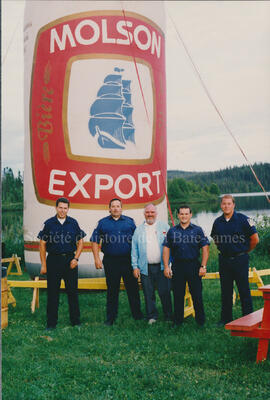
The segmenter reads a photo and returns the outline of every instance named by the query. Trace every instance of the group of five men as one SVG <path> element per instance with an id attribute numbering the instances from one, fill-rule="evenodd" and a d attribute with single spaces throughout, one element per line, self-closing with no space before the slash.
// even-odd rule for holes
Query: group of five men
<path id="1" fill-rule="evenodd" d="M 188 205 L 181 206 L 178 211 L 179 224 L 171 228 L 167 223 L 157 220 L 157 207 L 151 203 L 144 207 L 145 221 L 136 228 L 134 220 L 122 214 L 122 201 L 116 197 L 109 202 L 109 215 L 99 221 L 90 238 L 96 269 L 104 268 L 107 286 L 106 325 L 113 325 L 117 317 L 120 282 L 122 276 L 124 282 L 132 315 L 136 321 L 144 318 L 141 310 L 138 280 L 140 278 L 145 299 L 146 317 L 150 325 L 157 321 L 158 313 L 155 296 L 155 286 L 159 295 L 165 320 L 173 320 L 173 326 L 180 326 L 184 319 L 184 298 L 187 282 L 193 301 L 196 321 L 199 326 L 204 326 L 205 316 L 202 294 L 202 277 L 206 274 L 206 270 L 209 253 L 209 241 L 201 228 L 191 223 L 192 211 Z M 41 274 L 47 274 L 47 329 L 54 329 L 57 325 L 60 285 L 62 278 L 65 282 L 65 286 L 68 297 L 70 320 L 73 326 L 80 325 L 80 315 L 78 297 L 78 264 L 83 245 L 83 238 L 87 235 L 80 228 L 77 221 L 67 215 L 69 208 L 69 199 L 59 198 L 56 202 L 56 215 L 46 221 L 38 236 L 40 242 Z M 232 306 L 233 284 L 235 279 L 239 291 L 243 315 L 253 312 L 248 279 L 248 254 L 259 242 L 257 231 L 252 221 L 245 215 L 235 211 L 235 201 L 231 195 L 224 195 L 221 201 L 222 216 L 216 219 L 213 225 L 211 236 L 218 248 L 222 306 L 220 326 L 232 321 Z M 171 287 L 173 292 L 174 312 L 172 308 Z M 99 243 L 104 257 L 100 259 Z"/>

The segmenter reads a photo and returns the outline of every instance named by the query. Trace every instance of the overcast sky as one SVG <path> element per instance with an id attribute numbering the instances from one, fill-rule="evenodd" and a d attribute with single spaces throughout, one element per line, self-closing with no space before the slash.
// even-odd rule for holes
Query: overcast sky
<path id="1" fill-rule="evenodd" d="M 201 1 L 197 2 L 169 1 L 165 6 L 168 14 L 172 17 L 208 89 L 232 131 L 251 162 L 269 162 L 270 149 L 270 1 L 252 1 Z M 167 86 L 168 122 L 167 126 L 168 146 L 168 169 L 193 170 L 197 171 L 214 170 L 235 165 L 243 165 L 245 161 L 208 99 L 178 38 L 172 22 L 168 16 L 166 39 L 167 63 Z M 23 91 L 23 33 L 24 1 L 3 0 L 2 5 L 2 166 L 11 166 L 15 171 L 23 169 L 24 140 Z"/>

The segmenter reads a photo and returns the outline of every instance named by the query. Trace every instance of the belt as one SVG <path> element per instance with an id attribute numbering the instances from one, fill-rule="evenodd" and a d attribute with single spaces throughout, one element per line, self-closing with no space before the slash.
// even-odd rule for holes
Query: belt
<path id="1" fill-rule="evenodd" d="M 232 256 L 228 256 L 224 255 L 221 253 L 220 254 L 223 258 L 230 259 L 234 259 L 240 256 L 247 254 L 246 252 L 240 252 L 242 253 L 238 253 Z"/>
<path id="2" fill-rule="evenodd" d="M 106 253 L 105 252 L 104 257 L 117 259 L 118 258 L 131 258 L 131 257 L 130 253 L 125 254 L 121 255 L 117 254 L 119 255 L 115 255 Z"/>
<path id="3" fill-rule="evenodd" d="M 74 252 L 70 253 L 49 253 L 49 255 L 60 256 L 66 257 L 67 256 L 74 256 Z"/>
<path id="4" fill-rule="evenodd" d="M 148 263 L 148 266 L 159 266 L 162 264 L 160 263 Z"/>

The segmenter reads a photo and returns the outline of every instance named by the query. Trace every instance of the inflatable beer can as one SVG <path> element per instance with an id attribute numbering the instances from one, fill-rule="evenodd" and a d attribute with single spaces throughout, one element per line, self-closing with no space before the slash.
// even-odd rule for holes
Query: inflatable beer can
<path id="1" fill-rule="evenodd" d="M 95 270 L 89 238 L 99 219 L 108 215 L 108 204 L 111 198 L 120 198 L 123 203 L 123 213 L 133 218 L 137 225 L 143 221 L 143 208 L 149 201 L 157 205 L 159 218 L 167 221 L 166 190 L 166 101 L 164 11 L 162 2 L 64 1 L 26 1 L 24 33 L 25 69 L 25 159 L 24 182 L 24 213 L 25 257 L 26 267 L 31 275 L 39 275 L 40 265 L 37 235 L 45 220 L 54 215 L 56 198 L 64 196 L 71 200 L 69 215 L 77 219 L 81 227 L 87 234 L 79 267 L 79 276 L 98 276 L 104 272 Z"/>

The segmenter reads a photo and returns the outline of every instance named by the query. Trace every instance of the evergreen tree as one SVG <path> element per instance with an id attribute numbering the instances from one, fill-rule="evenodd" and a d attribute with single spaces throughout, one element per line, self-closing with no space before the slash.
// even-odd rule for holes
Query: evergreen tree
<path id="1" fill-rule="evenodd" d="M 170 181 L 169 180 L 168 187 L 168 195 L 170 199 L 179 199 L 181 196 L 181 194 L 177 180 L 178 179 L 174 179 Z"/>
<path id="2" fill-rule="evenodd" d="M 16 204 L 24 202 L 23 201 L 23 180 L 21 172 L 19 172 L 17 177 L 14 177 L 14 174 L 11 168 L 7 167 L 5 167 L 2 174 L 2 201 L 3 205 L 8 205 L 16 203 Z"/>
<path id="3" fill-rule="evenodd" d="M 210 187 L 209 188 L 209 193 L 216 195 L 219 195 L 220 193 L 220 191 L 216 183 L 211 183 Z"/>

